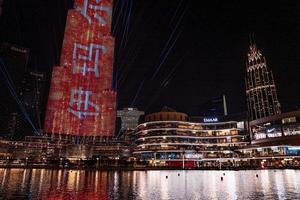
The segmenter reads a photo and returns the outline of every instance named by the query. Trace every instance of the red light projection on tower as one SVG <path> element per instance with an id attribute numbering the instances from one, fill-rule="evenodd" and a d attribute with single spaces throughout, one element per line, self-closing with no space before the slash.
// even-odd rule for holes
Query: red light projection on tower
<path id="1" fill-rule="evenodd" d="M 112 89 L 114 38 L 110 35 L 112 6 L 112 0 L 75 0 L 74 9 L 68 11 L 65 33 L 60 62 L 60 66 L 53 67 L 53 71 L 45 121 L 45 132 L 53 134 L 60 134 L 84 136 L 112 136 L 114 132 L 116 112 L 116 94 Z"/>

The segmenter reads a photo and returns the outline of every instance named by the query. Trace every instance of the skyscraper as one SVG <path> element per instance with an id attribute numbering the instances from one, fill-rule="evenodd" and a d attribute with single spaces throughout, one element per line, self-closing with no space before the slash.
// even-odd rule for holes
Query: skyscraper
<path id="1" fill-rule="evenodd" d="M 69 10 L 68 13 L 62 50 L 60 61 L 60 66 L 53 67 L 52 78 L 45 121 L 45 133 L 75 136 L 91 136 L 93 137 L 112 136 L 114 133 L 116 113 L 116 92 L 112 90 L 113 59 L 114 39 L 110 34 L 111 24 L 112 0 L 75 0 L 74 9 Z"/>
<path id="2" fill-rule="evenodd" d="M 0 86 L 1 95 L 0 96 L 0 117 L 1 121 L 9 123 L 3 123 L 0 127 L 0 132 L 2 136 L 10 138 L 19 138 L 33 133 L 32 127 L 28 124 L 28 120 L 32 120 L 30 115 L 27 111 L 23 101 L 24 87 L 24 83 L 28 69 L 28 62 L 30 50 L 26 48 L 13 44 L 8 43 L 4 43 L 0 45 L 0 65 L 1 69 L 0 78 L 1 79 Z M 28 118 L 24 117 L 24 113 L 29 114 Z"/>
<path id="3" fill-rule="evenodd" d="M 42 123 L 41 119 L 42 117 L 42 113 L 41 111 L 44 106 L 45 96 L 44 98 L 45 86 L 46 77 L 45 73 L 31 70 L 29 72 L 29 69 L 27 73 L 26 71 L 25 77 L 23 80 L 23 90 L 21 100 L 23 104 L 23 105 L 37 129 L 41 130 L 42 128 Z"/>
<path id="4" fill-rule="evenodd" d="M 266 59 L 261 52 L 257 47 L 254 41 L 250 41 L 249 51 L 248 53 L 246 65 L 246 76 L 245 80 L 246 84 L 246 93 L 248 109 L 248 112 L 250 120 L 253 120 L 264 117 L 280 113 L 280 105 L 277 97 L 277 93 L 272 71 L 268 69 Z"/>
<path id="5" fill-rule="evenodd" d="M 227 108 L 226 97 L 227 96 L 223 95 L 221 96 L 217 96 L 219 97 L 212 98 L 207 101 L 200 106 L 200 111 L 201 115 L 206 116 L 206 117 L 227 116 L 228 114 Z"/>
<path id="6" fill-rule="evenodd" d="M 123 108 L 122 110 L 118 110 L 117 113 L 117 117 L 120 117 L 121 119 L 121 124 L 122 122 L 121 129 L 122 131 L 127 130 L 134 130 L 138 125 L 139 119 L 141 115 L 144 115 L 144 112 L 142 111 L 140 111 L 136 108 Z"/>

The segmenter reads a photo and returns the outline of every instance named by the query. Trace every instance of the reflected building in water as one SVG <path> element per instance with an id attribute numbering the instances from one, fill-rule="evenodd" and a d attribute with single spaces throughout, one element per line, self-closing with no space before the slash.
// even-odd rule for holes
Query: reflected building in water
<path id="1" fill-rule="evenodd" d="M 172 171 L 164 170 L 160 171 L 156 170 L 150 171 L 96 171 L 72 170 L 22 169 L 0 169 L 0 199 L 43 199 L 48 200 L 71 199 L 89 200 L 132 199 L 151 199 L 155 200 L 162 199 L 196 199 L 200 197 L 203 199 L 222 199 L 226 200 L 237 199 L 261 199 L 267 197 L 271 199 L 300 199 L 300 183 L 299 185 L 300 172 L 296 170 L 281 170 L 274 171 L 268 170 L 254 171 L 250 170 L 246 171 L 227 171 L 223 181 L 220 181 L 220 172 L 216 171 Z M 257 173 L 259 178 L 255 178 Z"/>

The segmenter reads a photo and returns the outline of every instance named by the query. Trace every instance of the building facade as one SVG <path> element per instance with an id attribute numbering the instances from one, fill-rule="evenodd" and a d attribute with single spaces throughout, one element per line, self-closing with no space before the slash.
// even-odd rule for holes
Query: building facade
<path id="1" fill-rule="evenodd" d="M 249 47 L 249 51 L 247 56 L 246 69 L 246 76 L 245 80 L 246 84 L 246 93 L 248 109 L 248 112 L 250 120 L 253 120 L 281 113 L 280 105 L 278 100 L 277 93 L 272 71 L 268 69 L 266 59 L 261 52 L 257 47 L 255 43 L 251 42 Z"/>
<path id="2" fill-rule="evenodd" d="M 252 144 L 260 144 L 274 142 L 279 141 L 283 142 L 283 140 L 290 139 L 290 141 L 285 144 L 300 143 L 300 110 L 294 111 L 271 116 L 254 120 L 249 122 L 250 132 L 252 140 Z M 298 139 L 291 139 L 294 137 L 298 137 Z"/>
<path id="3" fill-rule="evenodd" d="M 152 113 L 145 116 L 145 122 L 158 121 L 187 121 L 188 119 L 188 115 L 184 113 L 178 112 L 171 108 L 164 106 L 166 107 L 163 107 L 161 112 Z"/>
<path id="4" fill-rule="evenodd" d="M 239 153 L 238 149 L 249 144 L 243 122 L 232 121 L 216 122 L 209 122 L 205 123 L 201 122 L 196 123 L 188 121 L 188 116 L 183 113 L 162 111 L 157 113 L 147 115 L 145 118 L 146 122 L 141 124 L 137 127 L 135 132 L 136 140 L 136 147 L 133 153 L 134 156 L 141 160 L 146 161 L 148 165 L 153 166 L 182 167 L 186 168 L 205 167 L 211 166 L 216 167 L 220 165 L 234 165 L 238 163 L 239 159 Z M 165 118 L 167 116 L 170 118 Z"/>
<path id="5" fill-rule="evenodd" d="M 52 78 L 45 121 L 45 132 L 52 135 L 59 135 L 59 137 L 69 137 L 73 138 L 80 137 L 90 137 L 94 140 L 112 137 L 115 130 L 116 106 L 116 93 L 112 88 L 113 65 L 114 45 L 114 37 L 110 34 L 111 26 L 112 0 L 103 0 L 99 1 L 93 0 L 75 0 L 74 9 L 69 10 L 68 13 L 60 62 L 60 66 L 53 67 Z"/>
<path id="6" fill-rule="evenodd" d="M 0 99 L 0 120 L 8 122 L 0 125 L 0 134 L 6 138 L 14 139 L 18 139 L 22 138 L 26 135 L 29 135 L 33 133 L 33 128 L 30 124 L 29 121 L 34 125 L 35 125 L 33 117 L 28 109 L 25 104 L 24 98 L 27 88 L 25 83 L 29 74 L 28 65 L 30 50 L 27 48 L 12 44 L 8 43 L 4 43 L 0 45 L 0 63 L 1 71 L 0 76 L 1 80 L 0 87 L 1 92 Z M 23 117 L 25 113 L 28 117 Z"/>
<path id="7" fill-rule="evenodd" d="M 129 130 L 134 130 L 138 125 L 139 119 L 141 115 L 144 115 L 144 112 L 142 111 L 140 111 L 136 108 L 123 108 L 122 110 L 118 110 L 117 113 L 117 117 L 120 117 L 121 119 L 121 129 L 122 131 Z"/>
<path id="8" fill-rule="evenodd" d="M 123 108 L 122 110 L 118 110 L 117 113 L 117 117 L 119 117 L 121 122 L 121 127 L 119 130 L 117 135 L 116 136 L 117 139 L 120 139 L 119 138 L 127 142 L 127 143 L 131 143 L 132 142 L 134 137 L 133 133 L 135 129 L 138 125 L 140 117 L 145 114 L 144 113 L 143 111 L 140 111 L 136 108 Z"/>
<path id="9" fill-rule="evenodd" d="M 118 162 L 122 160 L 127 160 L 130 155 L 129 152 L 129 147 L 120 141 L 112 141 L 109 143 L 103 143 L 103 142 L 92 144 L 77 144 L 71 143 L 67 140 L 63 140 L 59 138 L 54 139 L 37 136 L 28 136 L 22 141 L 0 140 L 0 167 L 43 167 L 47 168 L 66 167 L 72 167 L 79 168 L 84 166 L 88 166 L 92 168 L 99 167 L 111 167 L 122 166 Z"/>
<path id="10" fill-rule="evenodd" d="M 270 116 L 251 121 L 249 123 L 249 130 L 251 138 L 251 145 L 240 149 L 240 152 L 246 157 L 248 161 L 250 166 L 254 167 L 267 168 L 283 168 L 290 167 L 292 168 L 300 166 L 300 110 Z"/>

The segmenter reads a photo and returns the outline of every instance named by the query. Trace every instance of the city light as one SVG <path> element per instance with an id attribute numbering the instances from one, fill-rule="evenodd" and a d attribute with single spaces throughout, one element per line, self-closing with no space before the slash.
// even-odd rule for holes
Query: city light
<path id="1" fill-rule="evenodd" d="M 118 0 L 25 0 L 0 0 L 0 80 L 0 154 L 0 199 L 31 199 L 60 200 L 69 199 L 106 200 L 215 199 L 229 200 L 234 199 L 299 199 L 300 195 L 300 78 L 299 62 L 300 48 L 300 1 L 278 3 L 254 0 L 248 1 L 195 1 L 175 0 L 153 1 Z"/>

